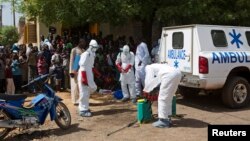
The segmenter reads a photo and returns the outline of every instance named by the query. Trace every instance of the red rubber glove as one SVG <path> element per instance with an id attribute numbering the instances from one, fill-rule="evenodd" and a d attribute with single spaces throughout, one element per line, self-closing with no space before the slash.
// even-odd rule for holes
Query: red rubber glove
<path id="1" fill-rule="evenodd" d="M 88 83 L 86 71 L 81 71 L 82 78 L 82 82 L 84 85 L 88 85 Z"/>
<path id="2" fill-rule="evenodd" d="M 146 99 L 152 102 L 155 101 L 159 100 L 158 99 L 158 94 L 152 94 L 145 92 L 143 92 L 142 96 Z"/>
<path id="3" fill-rule="evenodd" d="M 132 66 L 131 64 L 128 64 L 124 70 L 125 73 L 127 73 Z"/>
<path id="4" fill-rule="evenodd" d="M 118 64 L 117 62 L 116 66 L 119 72 L 121 73 L 122 72 L 122 68 L 119 62 Z"/>
<path id="5" fill-rule="evenodd" d="M 94 74 L 97 78 L 101 77 L 101 73 L 97 70 L 98 69 L 92 68 L 92 70 Z"/>
<path id="6" fill-rule="evenodd" d="M 143 97 L 147 99 L 148 99 L 149 95 L 149 93 L 143 91 L 142 94 Z"/>

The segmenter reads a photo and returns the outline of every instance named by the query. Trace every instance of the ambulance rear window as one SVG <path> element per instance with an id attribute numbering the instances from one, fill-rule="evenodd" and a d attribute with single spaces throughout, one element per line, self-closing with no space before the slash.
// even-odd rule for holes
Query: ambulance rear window
<path id="1" fill-rule="evenodd" d="M 211 34 L 214 46 L 217 47 L 227 47 L 228 45 L 225 34 L 226 33 L 222 30 L 211 30 Z"/>
<path id="2" fill-rule="evenodd" d="M 250 47 L 250 31 L 247 31 L 245 32 L 248 44 Z"/>
<path id="3" fill-rule="evenodd" d="M 172 36 L 172 43 L 173 49 L 182 49 L 184 44 L 184 36 L 182 32 L 174 32 Z"/>

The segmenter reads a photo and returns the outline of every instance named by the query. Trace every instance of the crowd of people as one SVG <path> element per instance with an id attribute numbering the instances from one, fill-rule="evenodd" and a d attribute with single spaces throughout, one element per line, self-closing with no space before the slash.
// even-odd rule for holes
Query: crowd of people
<path id="1" fill-rule="evenodd" d="M 114 91 L 120 88 L 119 77 L 119 72 L 115 66 L 116 56 L 121 52 L 121 48 L 126 44 L 128 44 L 131 51 L 135 54 L 136 48 L 136 44 L 132 36 L 126 39 L 125 36 L 118 37 L 115 41 L 112 35 L 109 35 L 103 38 L 100 36 L 90 35 L 89 33 L 85 33 L 81 35 L 72 35 L 72 36 L 65 34 L 62 36 L 54 36 L 51 34 L 46 38 L 43 36 L 41 36 L 41 40 L 40 47 L 35 46 L 31 43 L 26 46 L 25 44 L 20 44 L 22 45 L 15 44 L 11 46 L 1 47 L 0 48 L 0 93 L 5 93 L 9 94 L 20 93 L 27 91 L 31 92 L 35 92 L 37 90 L 35 88 L 23 89 L 20 87 L 40 75 L 45 74 L 49 72 L 50 68 L 55 68 L 58 74 L 53 82 L 53 84 L 58 91 L 62 89 L 66 90 L 70 88 L 70 73 L 69 75 L 70 67 L 70 55 L 71 51 L 74 47 L 78 45 L 80 38 L 84 39 L 87 46 L 91 39 L 96 39 L 101 48 L 96 51 L 96 58 L 94 66 L 101 74 L 102 78 L 95 78 L 96 84 L 97 82 L 98 89 L 106 89 Z"/>

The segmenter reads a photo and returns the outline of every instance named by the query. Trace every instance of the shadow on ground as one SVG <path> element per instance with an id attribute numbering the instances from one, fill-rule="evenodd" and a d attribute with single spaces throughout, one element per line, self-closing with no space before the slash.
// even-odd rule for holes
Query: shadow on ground
<path id="1" fill-rule="evenodd" d="M 108 109 L 108 110 L 94 111 L 93 112 L 94 117 L 95 116 L 102 115 L 110 115 L 123 113 L 130 112 L 136 112 L 136 110 L 130 109 Z"/>
<path id="2" fill-rule="evenodd" d="M 74 124 L 66 130 L 59 129 L 61 128 L 51 129 L 44 130 L 34 129 L 33 128 L 30 130 L 35 130 L 30 133 L 28 131 L 24 131 L 24 133 L 20 133 L 19 131 L 14 131 L 16 132 L 18 132 L 14 135 L 6 138 L 5 141 L 23 141 L 38 140 L 43 138 L 46 137 L 53 135 L 54 136 L 60 136 L 73 133 L 74 132 L 91 131 L 83 128 L 78 128 L 79 124 Z"/>
<path id="3" fill-rule="evenodd" d="M 195 119 L 187 118 L 183 118 L 179 119 L 173 119 L 172 124 L 173 122 L 173 126 L 172 127 L 183 127 L 198 128 L 202 128 L 207 127 L 209 123 L 199 120 Z"/>
<path id="4" fill-rule="evenodd" d="M 124 103 L 117 100 L 111 100 L 113 101 L 108 101 L 97 103 L 91 103 L 90 101 L 90 106 L 105 106 L 114 104 L 117 105 L 124 105 Z"/>
<path id="5" fill-rule="evenodd" d="M 241 111 L 250 110 L 250 102 L 246 107 L 238 109 L 233 109 L 226 107 L 223 103 L 221 99 L 221 95 L 217 94 L 213 94 L 211 95 L 200 95 L 189 97 L 183 97 L 179 95 L 177 95 L 177 103 L 183 105 L 194 108 L 211 112 L 230 112 Z"/>

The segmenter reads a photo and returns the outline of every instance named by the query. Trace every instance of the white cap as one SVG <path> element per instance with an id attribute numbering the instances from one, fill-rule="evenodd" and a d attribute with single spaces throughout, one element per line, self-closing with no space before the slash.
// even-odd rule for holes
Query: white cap
<path id="1" fill-rule="evenodd" d="M 18 51 L 17 50 L 13 50 L 13 53 L 18 53 Z"/>

